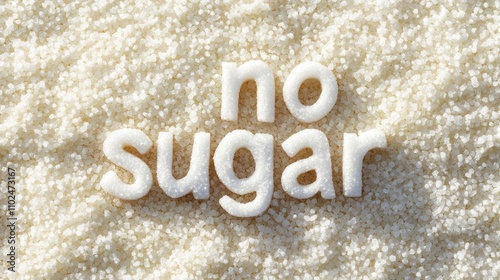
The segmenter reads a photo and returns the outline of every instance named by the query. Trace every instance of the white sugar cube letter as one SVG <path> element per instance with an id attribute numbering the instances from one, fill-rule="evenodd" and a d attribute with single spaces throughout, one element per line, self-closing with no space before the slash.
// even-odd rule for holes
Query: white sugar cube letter
<path id="1" fill-rule="evenodd" d="M 327 67 L 315 62 L 304 62 L 294 68 L 286 80 L 283 87 L 283 96 L 287 107 L 292 115 L 301 122 L 306 122 L 308 123 L 317 121 L 327 115 L 335 105 L 338 93 L 338 88 L 335 76 L 333 74 Z M 322 90 L 318 100 L 313 105 L 307 106 L 302 104 L 299 99 L 298 95 L 301 84 L 308 79 L 317 79 L 321 84 Z"/>
<path id="2" fill-rule="evenodd" d="M 222 197 L 219 201 L 222 207 L 230 214 L 239 217 L 253 217 L 262 214 L 269 206 L 272 197 L 274 184 L 273 179 L 273 136 L 268 134 L 253 134 L 245 130 L 235 130 L 225 136 L 219 144 L 214 155 L 214 163 L 216 172 L 222 182 L 229 190 L 240 195 L 256 192 L 256 196 L 253 201 L 246 203 L 241 203 L 227 196 Z M 236 176 L 233 169 L 234 155 L 239 148 L 247 148 L 251 153 L 255 162 L 255 171 L 250 177 L 241 179 Z"/>
<path id="3" fill-rule="evenodd" d="M 173 177 L 172 172 L 173 140 L 173 135 L 169 132 L 160 132 L 158 139 L 157 174 L 159 185 L 166 194 L 173 198 L 178 198 L 192 192 L 196 199 L 207 199 L 209 196 L 209 166 L 210 144 L 210 134 L 203 132 L 195 133 L 189 170 L 187 174 L 182 178 L 177 180 Z"/>
<path id="4" fill-rule="evenodd" d="M 362 192 L 362 164 L 365 154 L 370 150 L 374 148 L 382 148 L 387 146 L 385 134 L 380 130 L 375 129 L 362 133 L 358 136 L 352 133 L 344 133 L 343 152 L 343 187 L 344 195 L 348 197 L 360 197 Z"/>
<path id="5" fill-rule="evenodd" d="M 124 150 L 124 146 L 130 146 L 136 149 L 142 154 L 146 153 L 152 145 L 151 141 L 145 133 L 136 129 L 121 129 L 112 132 L 105 140 L 103 146 L 104 153 L 110 161 L 119 166 L 132 173 L 135 180 L 133 184 L 127 184 L 122 182 L 114 171 L 107 172 L 103 177 L 100 183 L 104 190 L 113 195 L 122 199 L 131 200 L 139 199 L 148 193 L 152 185 L 152 175 L 148 166 L 140 159 Z"/>
<path id="6" fill-rule="evenodd" d="M 263 122 L 274 122 L 275 98 L 275 90 L 274 77 L 272 72 L 268 65 L 262 61 L 249 61 L 239 67 L 234 63 L 222 63 L 222 93 L 221 116 L 222 120 L 227 120 L 236 121 L 238 117 L 238 104 L 240 88 L 245 81 L 251 80 L 255 80 L 257 88 L 257 120 Z"/>
<path id="7" fill-rule="evenodd" d="M 330 151 L 327 136 L 322 132 L 315 129 L 305 129 L 293 135 L 283 142 L 282 146 L 288 156 L 293 157 L 301 150 L 305 148 L 309 148 L 314 152 L 311 156 L 307 158 L 299 160 L 286 167 L 282 174 L 281 180 L 283 188 L 287 193 L 293 197 L 300 199 L 310 198 L 320 191 L 323 198 L 327 199 L 331 199 L 335 198 L 334 185 L 332 179 L 332 171 Z M 304 186 L 297 181 L 298 175 L 314 169 L 316 173 L 316 180 L 312 183 Z"/>

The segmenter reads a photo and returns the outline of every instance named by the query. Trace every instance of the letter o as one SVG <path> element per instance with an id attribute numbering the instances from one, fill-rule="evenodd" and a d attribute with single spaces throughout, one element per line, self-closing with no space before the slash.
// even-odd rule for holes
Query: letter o
<path id="1" fill-rule="evenodd" d="M 300 121 L 309 123 L 314 122 L 326 116 L 335 105 L 338 93 L 338 88 L 335 76 L 333 74 L 328 68 L 316 62 L 304 62 L 294 68 L 284 83 L 283 92 L 284 100 L 288 109 L 293 116 Z M 297 96 L 301 85 L 306 79 L 316 79 L 320 81 L 322 89 L 319 99 L 312 105 L 308 106 L 302 104 Z"/>

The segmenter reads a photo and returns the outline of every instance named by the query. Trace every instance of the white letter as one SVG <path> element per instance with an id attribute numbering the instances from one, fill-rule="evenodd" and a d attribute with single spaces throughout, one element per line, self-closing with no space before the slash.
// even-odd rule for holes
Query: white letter
<path id="1" fill-rule="evenodd" d="M 227 196 L 222 197 L 219 202 L 224 209 L 233 216 L 242 217 L 251 217 L 261 215 L 269 206 L 273 192 L 273 136 L 268 134 L 253 134 L 245 130 L 235 130 L 225 136 L 219 144 L 214 155 L 214 164 L 216 172 L 223 184 L 230 190 L 240 195 L 243 195 L 252 192 L 256 192 L 256 196 L 253 201 L 246 203 L 240 203 Z M 241 148 L 247 148 L 251 153 L 254 158 L 255 164 L 255 171 L 249 178 L 239 179 L 234 172 L 233 167 L 234 153 Z"/>
<path id="2" fill-rule="evenodd" d="M 275 89 L 273 73 L 267 64 L 262 61 L 249 61 L 239 67 L 234 63 L 222 63 L 222 93 L 221 116 L 222 120 L 227 120 L 236 121 L 238 117 L 238 104 L 240 88 L 245 81 L 251 80 L 255 80 L 257 87 L 257 120 L 263 122 L 274 122 L 275 96 Z"/>
<path id="3" fill-rule="evenodd" d="M 207 199 L 209 196 L 209 176 L 208 171 L 210 147 L 210 134 L 203 132 L 195 133 L 189 170 L 186 176 L 181 179 L 177 180 L 172 176 L 173 135 L 169 132 L 160 132 L 158 139 L 157 174 L 159 184 L 163 191 L 169 196 L 173 198 L 178 198 L 183 196 L 192 191 L 195 199 Z"/>
<path id="4" fill-rule="evenodd" d="M 133 174 L 135 181 L 133 184 L 126 184 L 121 181 L 115 172 L 111 171 L 107 172 L 103 177 L 100 183 L 104 190 L 113 195 L 122 199 L 131 200 L 139 199 L 148 193 L 152 185 L 152 175 L 150 169 L 143 161 L 122 149 L 126 146 L 132 146 L 142 154 L 148 151 L 151 147 L 152 143 L 148 136 L 140 130 L 134 129 L 121 129 L 112 132 L 105 140 L 103 146 L 104 153 L 109 160 L 115 164 L 125 169 Z"/>
<path id="5" fill-rule="evenodd" d="M 315 62 L 304 62 L 293 69 L 292 71 L 285 81 L 283 88 L 283 94 L 284 100 L 290 112 L 294 117 L 302 122 L 314 122 L 324 117 L 333 107 L 336 101 L 338 93 L 338 89 L 336 79 L 332 72 L 324 66 Z M 303 105 L 298 98 L 298 94 L 301 84 L 307 79 L 312 79 L 310 78 L 318 79 L 321 84 L 322 90 L 319 98 L 314 105 L 307 106 Z"/>
<path id="6" fill-rule="evenodd" d="M 331 199 L 335 198 L 334 185 L 332 179 L 332 171 L 330 151 L 327 136 L 322 132 L 315 129 L 305 129 L 289 137 L 286 141 L 281 144 L 283 148 L 289 157 L 293 157 L 301 150 L 305 148 L 311 148 L 313 152 L 312 156 L 298 161 L 287 166 L 283 172 L 281 180 L 283 188 L 290 196 L 301 199 L 310 198 L 320 191 L 323 198 L 327 199 Z M 297 181 L 297 177 L 301 174 L 311 170 L 315 170 L 316 174 L 316 178 L 315 182 L 304 186 Z"/>
<path id="7" fill-rule="evenodd" d="M 343 152 L 343 185 L 344 195 L 348 197 L 357 197 L 361 196 L 362 190 L 362 168 L 363 158 L 369 150 L 377 147 L 382 148 L 387 146 L 385 135 L 381 130 L 375 129 L 359 134 L 359 137 L 352 133 L 344 133 Z"/>

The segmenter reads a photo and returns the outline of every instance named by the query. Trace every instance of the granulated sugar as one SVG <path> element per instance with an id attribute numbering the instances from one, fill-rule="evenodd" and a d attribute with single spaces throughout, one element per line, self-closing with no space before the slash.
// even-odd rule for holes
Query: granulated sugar
<path id="1" fill-rule="evenodd" d="M 17 277 L 23 279 L 97 278 L 138 279 L 271 279 L 275 278 L 324 279 L 399 279 L 406 278 L 495 279 L 500 273 L 500 84 L 500 1 L 478 1 L 460 4 L 455 1 L 333 1 L 234 3 L 230 1 L 170 2 L 158 1 L 4 1 L 0 6 L 0 157 L 3 181 L 9 166 L 17 169 Z M 218 202 L 224 196 L 242 202 L 252 201 L 256 194 L 236 195 L 219 181 L 212 158 L 218 145 L 227 134 L 240 129 L 256 134 L 271 134 L 274 139 L 274 191 L 269 209 L 255 219 L 230 216 Z M 288 137 L 305 129 L 314 129 L 326 134 L 330 148 L 335 199 L 325 199 L 320 192 L 308 199 L 291 198 L 281 185 L 281 175 L 287 166 L 312 154 L 306 149 L 290 159 L 281 145 Z M 125 128 L 140 130 L 152 140 L 152 147 L 145 154 L 126 148 L 151 168 L 153 181 L 149 194 L 137 200 L 123 200 L 106 192 L 99 183 L 107 171 L 113 171 L 128 185 L 134 182 L 133 176 L 111 162 L 104 154 L 103 143 L 110 132 Z M 339 88 L 334 108 L 318 121 L 300 122 L 288 110 L 283 97 L 284 82 L 295 67 L 305 62 L 317 62 L 333 73 Z M 158 137 L 162 131 L 173 134 L 173 176 L 180 179 L 188 172 L 194 135 L 198 132 L 210 133 L 209 199 L 199 201 L 190 194 L 174 200 L 161 189 L 156 175 Z M 276 97 L 274 123 L 257 121 L 256 82 L 243 83 L 236 121 L 221 119 L 222 72 L 224 62 L 242 65 L 251 60 L 263 60 L 273 72 Z M 369 151 L 363 161 L 363 187 L 361 197 L 346 197 L 342 190 L 343 133 L 360 133 L 374 129 L 384 131 L 388 147 Z M 251 176 L 256 166 L 250 152 L 238 150 L 233 169 L 239 178 Z M 298 94 L 303 104 L 313 105 L 322 91 L 319 81 L 310 78 L 303 83 Z M 2 180 L 1 196 L 2 224 L 6 221 L 7 188 Z M 317 175 L 310 171 L 299 178 L 301 184 L 313 183 Z M 2 256 L 7 255 L 7 230 L 2 227 Z M 2 258 L 3 275 L 12 274 Z"/>

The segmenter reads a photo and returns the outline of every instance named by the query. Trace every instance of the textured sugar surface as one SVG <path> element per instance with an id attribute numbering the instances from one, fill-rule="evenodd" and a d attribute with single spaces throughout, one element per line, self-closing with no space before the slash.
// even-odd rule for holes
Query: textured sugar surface
<path id="1" fill-rule="evenodd" d="M 295 0 L 287 3 L 237 4 L 227 1 L 172 3 L 140 1 L 5 1 L 0 4 L 0 163 L 4 179 L 8 164 L 18 169 L 19 243 L 19 278 L 122 278 L 136 279 L 181 278 L 291 278 L 362 278 L 376 279 L 413 278 L 497 278 L 500 271 L 500 163 L 500 84 L 500 9 L 498 1 L 480 1 L 464 4 L 441 1 L 377 1 L 332 1 L 328 4 L 313 1 L 306 5 Z M 156 139 L 162 130 L 174 134 L 174 174 L 178 179 L 187 173 L 194 132 L 211 132 L 211 155 L 223 136 L 236 129 L 272 134 L 275 140 L 274 167 L 275 189 L 269 210 L 256 219 L 238 218 L 227 214 L 217 202 L 225 194 L 241 202 L 254 197 L 233 195 L 221 184 L 210 164 L 210 199 L 203 201 L 193 199 L 192 195 L 177 199 L 170 198 L 159 188 L 156 177 Z M 319 194 L 307 200 L 292 199 L 282 190 L 279 180 L 285 167 L 301 157 L 288 158 L 280 145 L 286 138 L 308 127 L 325 132 L 330 143 L 336 199 L 324 200 Z M 98 184 L 104 174 L 112 169 L 129 184 L 132 176 L 106 160 L 101 147 L 108 132 L 122 128 L 140 129 L 153 140 L 153 148 L 144 155 L 132 151 L 151 167 L 154 180 L 150 193 L 138 201 L 124 201 L 107 194 Z M 305 61 L 315 61 L 332 70 L 338 83 L 338 98 L 331 112 L 315 123 L 299 123 L 287 110 L 282 97 L 283 82 L 294 67 Z M 246 82 L 241 90 L 238 122 L 220 120 L 222 61 L 240 64 L 255 59 L 264 60 L 274 72 L 277 99 L 274 124 L 256 122 L 255 83 Z M 363 165 L 363 194 L 359 199 L 342 196 L 342 133 L 356 133 L 379 128 L 387 135 L 387 148 L 368 152 Z M 298 95 L 311 105 L 320 92 L 318 81 L 307 80 Z M 254 167 L 248 153 L 241 153 L 234 168 L 238 176 L 249 176 Z M 6 188 L 1 188 L 0 206 L 5 214 Z M 315 174 L 307 174 L 303 180 L 311 181 Z"/>

